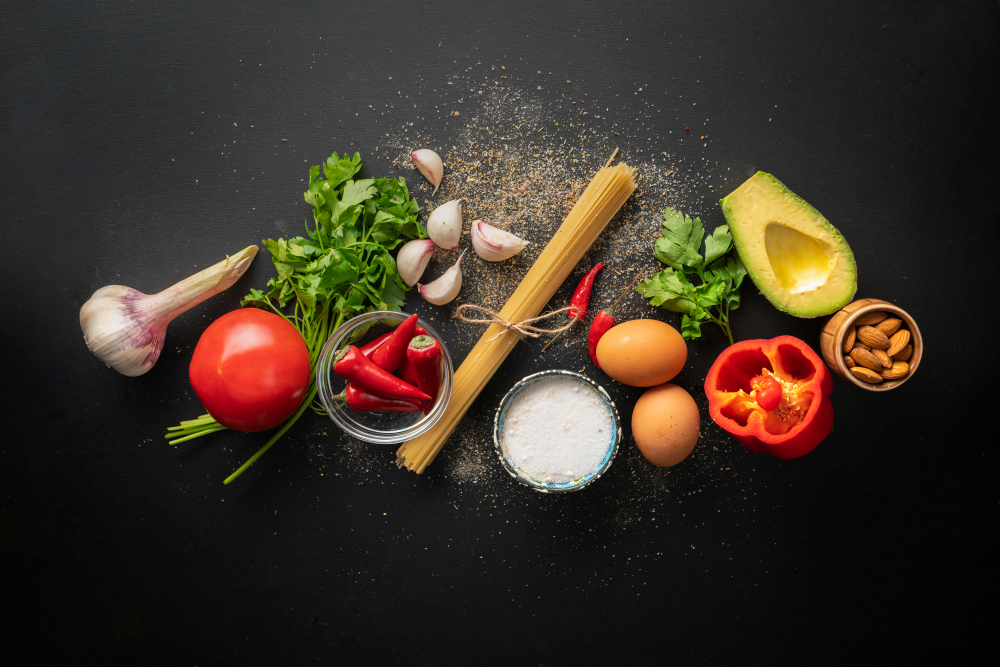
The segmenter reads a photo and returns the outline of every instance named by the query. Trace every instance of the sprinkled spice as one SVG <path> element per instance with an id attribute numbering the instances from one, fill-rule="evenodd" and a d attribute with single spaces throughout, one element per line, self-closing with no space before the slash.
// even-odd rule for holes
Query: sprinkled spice
<path id="1" fill-rule="evenodd" d="M 584 112 L 583 101 L 563 99 L 553 103 L 493 82 L 459 94 L 464 106 L 473 108 L 462 115 L 447 142 L 437 141 L 410 121 L 384 141 L 395 153 L 394 166 L 412 173 L 407 179 L 414 196 L 433 205 L 461 198 L 465 221 L 480 220 L 532 242 L 525 250 L 507 261 L 492 263 L 470 253 L 463 262 L 463 289 L 453 304 L 472 303 L 499 311 L 555 232 L 591 178 L 625 137 L 614 137 L 607 128 L 615 126 L 594 106 L 593 122 Z M 657 147 L 633 156 L 626 147 L 619 156 L 638 171 L 639 189 L 607 228 L 553 300 L 552 307 L 568 306 L 569 293 L 588 267 L 602 260 L 616 267 L 614 274 L 631 277 L 637 269 L 649 272 L 660 269 L 650 249 L 658 232 L 659 213 L 665 206 L 686 206 L 696 211 L 698 179 L 694 173 L 677 169 L 671 156 Z M 445 176 L 434 199 L 423 200 L 433 190 L 416 171 L 408 155 L 415 146 L 431 145 L 445 160 Z M 455 261 L 457 251 L 437 251 L 425 275 L 435 277 Z M 638 298 L 621 305 L 623 319 L 650 311 Z M 596 286 L 593 298 L 613 301 L 612 279 Z M 482 331 L 472 327 L 459 327 L 461 339 L 471 347 Z M 572 345 L 587 335 L 584 327 L 563 336 L 560 345 Z M 459 248 L 469 245 L 467 223 Z"/>
<path id="2" fill-rule="evenodd" d="M 448 80 L 446 91 L 426 80 L 417 89 L 400 93 L 421 106 L 396 104 L 383 120 L 395 119 L 401 125 L 383 127 L 376 161 L 365 162 L 372 175 L 402 175 L 425 211 L 452 199 L 462 199 L 466 230 L 457 251 L 436 251 L 424 279 L 433 280 L 457 259 L 457 252 L 470 244 L 467 224 L 476 218 L 519 236 L 532 243 L 514 258 L 492 264 L 469 252 L 463 262 L 464 285 L 448 312 L 464 302 L 500 310 L 590 180 L 617 146 L 620 157 L 636 170 L 639 189 L 603 233 L 550 303 L 552 309 L 568 305 L 572 290 L 589 266 L 602 261 L 609 265 L 590 298 L 596 303 L 613 303 L 623 285 L 640 272 L 648 274 L 661 268 L 651 252 L 662 210 L 668 206 L 703 215 L 715 206 L 715 198 L 704 196 L 710 161 L 702 156 L 696 167 L 688 143 L 702 136 L 687 117 L 673 126 L 658 98 L 648 102 L 587 100 L 517 86 L 509 79 L 501 81 L 500 67 L 482 79 L 482 65 Z M 655 499 L 681 505 L 689 495 L 729 488 L 742 477 L 730 462 L 741 453 L 728 436 L 712 425 L 703 436 L 701 445 L 682 467 L 663 469 L 650 466 L 625 443 L 604 485 L 609 507 L 594 510 L 613 530 L 626 530 L 649 513 L 648 501 Z M 498 463 L 492 445 L 492 410 L 515 378 L 508 377 L 482 395 L 476 405 L 489 418 L 464 419 L 426 476 L 429 482 L 455 488 L 455 503 L 463 510 L 501 503 L 516 506 L 528 501 Z M 396 467 L 383 449 L 341 437 L 337 447 L 309 450 L 316 466 L 337 466 L 337 474 L 355 476 L 358 482 L 389 484 Z M 586 354 L 588 321 L 570 330 L 542 356 L 538 354 L 546 340 L 523 340 L 515 352 L 527 373 L 561 366 L 587 374 L 595 373 Z M 445 176 L 436 195 L 408 158 L 414 149 L 427 147 L 439 153 L 445 164 Z M 436 324 L 447 333 L 450 351 L 458 363 L 481 336 L 481 328 L 439 318 Z M 652 316 L 678 325 L 676 315 L 654 312 L 637 294 L 625 297 L 614 314 L 618 321 Z M 614 401 L 629 407 L 638 397 L 638 391 L 608 385 Z M 701 381 L 693 368 L 678 375 L 678 383 L 691 388 Z M 702 411 L 706 409 L 704 396 L 694 395 Z M 366 158 L 365 145 L 353 146 Z M 666 128 L 657 135 L 650 127 Z"/>

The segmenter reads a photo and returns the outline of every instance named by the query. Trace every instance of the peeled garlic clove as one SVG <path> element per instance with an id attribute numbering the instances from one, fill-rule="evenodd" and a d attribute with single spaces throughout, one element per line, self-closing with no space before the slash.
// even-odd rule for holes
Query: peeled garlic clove
<path id="1" fill-rule="evenodd" d="M 486 261 L 500 261 L 512 257 L 525 248 L 528 242 L 508 232 L 499 229 L 481 221 L 474 221 L 471 226 L 471 236 L 472 244 L 477 254 Z"/>
<path id="2" fill-rule="evenodd" d="M 431 240 L 440 247 L 446 249 L 455 249 L 459 244 L 463 224 L 460 200 L 453 200 L 439 206 L 431 213 L 427 220 L 426 229 Z"/>
<path id="3" fill-rule="evenodd" d="M 411 287 L 418 282 L 436 248 L 434 242 L 428 239 L 410 240 L 399 250 L 396 260 L 397 268 L 404 283 Z"/>
<path id="4" fill-rule="evenodd" d="M 464 249 L 458 260 L 439 278 L 425 285 L 418 285 L 418 290 L 423 298 L 430 303 L 437 305 L 447 304 L 456 298 L 462 286 L 462 276 L 460 263 L 466 251 Z"/>
<path id="5" fill-rule="evenodd" d="M 432 196 L 436 193 L 443 177 L 443 164 L 441 158 L 435 151 L 428 149 L 420 149 L 413 152 L 410 156 L 417 168 L 421 173 L 435 188 Z"/>

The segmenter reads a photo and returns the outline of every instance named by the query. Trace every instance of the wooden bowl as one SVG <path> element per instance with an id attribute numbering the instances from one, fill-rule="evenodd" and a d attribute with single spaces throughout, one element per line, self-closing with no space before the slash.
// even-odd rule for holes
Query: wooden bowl
<path id="1" fill-rule="evenodd" d="M 891 390 L 903 384 L 914 375 L 922 357 L 923 346 L 921 333 L 914 319 L 901 308 L 880 299 L 861 299 L 850 303 L 832 316 L 820 334 L 820 344 L 822 355 L 826 363 L 833 372 L 862 389 L 878 392 Z M 909 362 L 909 371 L 906 376 L 895 380 L 885 380 L 877 384 L 869 384 L 855 377 L 849 370 L 845 362 L 842 347 L 847 333 L 861 315 L 873 311 L 881 311 L 886 312 L 903 320 L 902 328 L 910 330 L 913 349 Z"/>

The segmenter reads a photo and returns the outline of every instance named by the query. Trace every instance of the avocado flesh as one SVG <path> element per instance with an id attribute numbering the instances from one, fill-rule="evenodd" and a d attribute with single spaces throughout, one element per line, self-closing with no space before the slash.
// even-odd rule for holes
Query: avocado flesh
<path id="1" fill-rule="evenodd" d="M 815 317 L 833 312 L 850 302 L 856 291 L 856 266 L 853 254 L 842 234 L 814 208 L 792 192 L 771 174 L 758 172 L 720 202 L 737 249 L 750 277 L 769 301 L 779 309 L 799 317 Z"/>

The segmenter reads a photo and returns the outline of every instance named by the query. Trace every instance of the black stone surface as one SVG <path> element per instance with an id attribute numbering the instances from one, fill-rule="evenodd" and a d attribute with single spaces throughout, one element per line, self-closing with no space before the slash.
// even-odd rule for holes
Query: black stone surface
<path id="1" fill-rule="evenodd" d="M 5 250 L 0 276 L 6 417 L 0 444 L 0 654 L 5 664 L 272 664 L 571 665 L 896 663 L 936 655 L 961 664 L 986 645 L 996 589 L 997 461 L 993 392 L 997 378 L 998 135 L 996 117 L 1000 15 L 996 2 L 568 3 L 164 3 L 114 2 L 0 4 L 0 223 Z M 664 109 L 649 128 L 681 162 L 712 161 L 700 195 L 712 202 L 758 168 L 777 174 L 841 228 L 860 266 L 858 295 L 885 298 L 907 309 L 921 325 L 927 350 L 917 377 L 896 391 L 876 396 L 835 380 L 836 429 L 814 453 L 793 462 L 750 454 L 709 423 L 693 459 L 668 472 L 652 470 L 627 442 L 607 477 L 580 494 L 547 498 L 519 486 L 502 472 L 482 429 L 473 429 L 468 475 L 454 450 L 421 477 L 394 468 L 392 452 L 344 443 L 328 421 L 308 415 L 237 483 L 224 488 L 220 481 L 260 444 L 260 437 L 222 434 L 171 450 L 162 441 L 163 428 L 201 412 L 187 382 L 187 361 L 202 329 L 273 274 L 263 255 L 235 287 L 175 320 L 157 367 L 141 378 L 122 378 L 86 352 L 77 321 L 78 309 L 96 288 L 114 282 L 153 292 L 307 216 L 300 178 L 333 150 L 362 152 L 368 176 L 386 172 L 368 157 L 385 134 L 411 121 L 446 145 L 456 128 L 435 106 L 448 104 L 445 81 L 460 76 L 553 100 L 565 94 L 607 101 L 604 133 L 647 102 Z M 782 316 L 748 285 L 734 328 L 742 339 L 791 333 L 817 346 L 821 323 Z M 528 349 L 516 350 L 467 418 L 488 423 L 499 398 L 514 381 L 549 364 Z M 714 330 L 696 344 L 681 384 L 695 393 L 723 341 Z M 589 371 L 613 391 L 625 415 L 637 395 L 589 368 L 579 343 L 552 363 Z M 708 148 L 675 139 L 685 125 L 711 132 Z M 621 138 L 625 160 L 646 145 Z M 413 308 L 444 320 L 450 311 L 418 304 Z M 710 227 L 722 222 L 719 210 L 705 208 Z"/>

